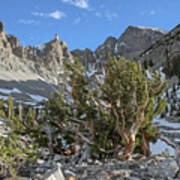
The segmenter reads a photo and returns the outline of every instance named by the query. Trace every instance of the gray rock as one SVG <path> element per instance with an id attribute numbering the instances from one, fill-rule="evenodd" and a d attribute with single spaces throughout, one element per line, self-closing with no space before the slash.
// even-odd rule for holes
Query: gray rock
<path id="1" fill-rule="evenodd" d="M 44 164 L 45 162 L 45 161 L 41 159 L 37 159 L 37 163 L 40 164 Z"/>
<path id="2" fill-rule="evenodd" d="M 58 154 L 55 154 L 54 159 L 55 162 L 58 162 L 64 158 L 60 155 Z"/>
<path id="3" fill-rule="evenodd" d="M 61 165 L 59 164 L 56 165 L 58 166 L 46 174 L 45 175 L 43 178 L 45 180 L 65 180 L 65 178 L 61 170 Z"/>
<path id="4" fill-rule="evenodd" d="M 177 75 L 175 74 L 177 73 L 173 72 L 175 67 L 176 69 L 179 61 L 180 53 L 179 47 L 180 49 L 180 25 L 177 25 L 177 26 L 164 36 L 155 43 L 141 54 L 140 55 L 138 58 L 141 62 L 145 62 L 147 64 L 151 64 L 154 68 L 158 68 L 162 66 L 164 68 L 164 72 L 169 74 L 172 75 Z"/>
<path id="5" fill-rule="evenodd" d="M 128 180 L 142 180 L 140 178 L 134 177 L 129 177 Z M 152 178 L 151 180 L 153 180 Z"/>
<path id="6" fill-rule="evenodd" d="M 0 22 L 0 88 L 4 88 L 10 90 L 14 88 L 19 89 L 22 93 L 17 92 L 7 93 L 2 93 L 0 90 L 0 96 L 3 96 L 4 99 L 7 99 L 8 94 L 12 94 L 14 101 L 21 102 L 25 105 L 36 105 L 39 97 L 43 99 L 50 97 L 52 93 L 56 91 L 60 81 L 65 81 L 62 75 L 63 69 L 63 65 L 64 61 L 68 60 L 72 60 L 72 56 L 69 50 L 67 45 L 64 41 L 60 41 L 56 39 L 38 46 L 23 46 L 19 44 L 19 40 L 13 35 L 7 35 L 5 31 L 4 26 L 2 22 Z M 33 96 L 37 94 L 39 96 Z"/>
<path id="7" fill-rule="evenodd" d="M 173 176 L 177 173 L 176 172 L 179 168 L 175 160 L 173 159 L 166 159 L 161 162 L 158 162 L 157 166 L 148 167 L 149 174 L 153 174 L 151 175 L 155 178 L 164 178 L 171 177 L 169 178 L 175 177 Z"/>

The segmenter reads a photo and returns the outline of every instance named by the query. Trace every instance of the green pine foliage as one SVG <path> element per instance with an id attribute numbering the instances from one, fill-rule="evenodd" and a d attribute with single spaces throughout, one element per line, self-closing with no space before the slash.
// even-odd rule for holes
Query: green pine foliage
<path id="1" fill-rule="evenodd" d="M 19 136 L 11 132 L 11 133 L 8 134 L 7 137 L 0 137 L 0 162 L 1 162 L 0 166 L 1 170 L 0 175 L 1 178 L 9 176 L 13 176 L 15 180 L 16 178 L 16 176 L 19 170 L 23 170 L 21 169 L 27 167 L 27 163 L 28 165 L 33 164 L 33 163 L 37 157 L 37 153 L 33 146 L 28 145 L 23 143 Z"/>
<path id="2" fill-rule="evenodd" d="M 104 66 L 104 77 L 102 81 L 96 76 L 95 80 L 87 77 L 85 67 L 81 64 L 79 59 L 75 58 L 72 62 L 68 61 L 65 64 L 65 76 L 64 85 L 46 102 L 42 102 L 43 108 L 39 110 L 31 108 L 23 108 L 20 106 L 15 109 L 13 105 L 12 96 L 8 97 L 8 108 L 6 112 L 3 100 L 0 101 L 0 113 L 1 117 L 8 119 L 8 124 L 11 129 L 9 136 L 0 138 L 1 143 L 0 146 L 1 152 L 0 157 L 3 164 L 10 174 L 16 174 L 19 168 L 18 164 L 21 160 L 23 165 L 30 158 L 36 159 L 37 148 L 40 146 L 45 146 L 54 151 L 60 153 L 70 145 L 77 144 L 81 146 L 86 142 L 91 148 L 91 156 L 95 156 L 101 158 L 116 156 L 119 149 L 123 150 L 120 158 L 127 159 L 135 152 L 144 153 L 144 155 L 150 155 L 149 145 L 149 141 L 155 142 L 157 137 L 158 131 L 153 126 L 153 122 L 154 117 L 163 112 L 166 107 L 166 97 L 162 96 L 167 86 L 166 82 L 162 81 L 160 72 L 155 71 L 151 68 L 147 67 L 148 71 L 143 69 L 140 64 L 134 61 L 128 61 L 123 58 L 119 59 L 110 57 L 108 62 Z M 21 136 L 28 135 L 31 139 L 31 147 L 28 143 L 21 149 Z M 35 152 L 31 150 L 35 148 Z M 7 168 L 4 164 L 8 164 Z"/>
<path id="3" fill-rule="evenodd" d="M 8 98 L 8 118 L 11 119 L 12 118 L 14 113 L 13 106 L 13 100 L 11 95 L 9 95 Z"/>
<path id="4" fill-rule="evenodd" d="M 104 128 L 105 134 L 101 132 L 97 137 L 97 142 L 98 144 L 102 142 L 105 149 L 110 149 L 109 144 L 106 138 L 111 142 L 111 145 L 115 142 L 113 146 L 114 148 L 117 143 L 117 135 L 112 136 L 113 132 L 119 134 L 119 144 L 127 147 L 130 143 L 131 139 L 126 137 L 133 133 L 132 130 L 134 131 L 134 135 L 140 136 L 145 131 L 148 135 L 148 139 L 154 141 L 156 136 L 156 129 L 152 127 L 152 121 L 154 117 L 164 111 L 166 105 L 165 100 L 160 98 L 166 87 L 166 83 L 162 83 L 160 73 L 155 72 L 151 69 L 148 70 L 151 72 L 152 79 L 148 78 L 145 71 L 141 67 L 138 63 L 131 61 L 126 61 L 124 58 L 119 61 L 115 58 L 111 58 L 105 67 L 107 73 L 106 74 L 104 82 L 100 87 L 102 96 L 98 98 L 109 104 L 109 108 L 105 108 L 99 103 L 99 107 L 101 105 L 101 114 L 105 114 L 106 123 L 106 127 Z M 136 147 L 141 147 L 143 143 L 141 138 L 136 140 Z M 109 138 L 107 135 L 107 128 L 109 131 Z M 100 120 L 99 124 L 102 124 L 102 120 Z M 111 131 L 108 127 L 112 127 Z M 116 139 L 112 139 L 114 136 Z"/>
<path id="5" fill-rule="evenodd" d="M 104 81 L 97 80 L 93 82 L 90 81 L 85 74 L 85 69 L 81 64 L 79 60 L 75 58 L 74 62 L 66 62 L 66 72 L 68 77 L 63 89 L 58 93 L 54 95 L 46 105 L 46 110 L 47 116 L 51 124 L 55 125 L 58 132 L 71 139 L 79 143 L 86 141 L 91 147 L 91 154 L 95 153 L 101 157 L 112 156 L 118 146 L 125 147 L 123 158 L 125 159 L 135 151 L 142 152 L 147 155 L 149 154 L 149 141 L 156 141 L 157 130 L 152 125 L 153 118 L 164 111 L 166 106 L 166 101 L 161 97 L 167 85 L 166 82 L 161 81 L 161 73 L 149 68 L 149 73 L 151 74 L 151 78 L 149 78 L 145 70 L 142 69 L 140 64 L 133 61 L 127 61 L 123 59 L 110 58 L 110 61 L 105 64 L 105 74 Z"/>
<path id="6" fill-rule="evenodd" d="M 6 117 L 5 110 L 5 105 L 4 107 L 5 104 L 3 99 L 0 99 L 0 117 L 5 118 Z"/>
<path id="7" fill-rule="evenodd" d="M 8 99 L 8 107 L 6 112 L 5 104 L 3 100 L 0 100 L 0 118 L 4 119 L 4 123 L 9 127 L 5 135 L 1 135 L 0 138 L 0 178 L 6 177 L 9 176 L 13 176 L 14 179 L 16 179 L 16 176 L 20 170 L 27 167 L 32 165 L 34 163 L 38 156 L 38 144 L 31 138 L 29 138 L 29 134 L 27 130 L 28 129 L 29 131 L 29 126 L 25 126 L 24 119 L 22 119 L 23 113 L 21 108 L 20 107 L 17 114 L 15 110 L 14 111 L 13 101 L 11 96 L 9 96 Z"/>

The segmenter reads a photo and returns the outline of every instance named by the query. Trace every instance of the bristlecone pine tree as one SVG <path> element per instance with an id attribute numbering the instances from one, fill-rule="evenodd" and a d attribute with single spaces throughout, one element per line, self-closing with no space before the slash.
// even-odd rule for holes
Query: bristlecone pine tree
<path id="1" fill-rule="evenodd" d="M 95 154 L 102 158 L 113 155 L 121 149 L 123 150 L 122 159 L 128 159 L 134 151 L 143 153 L 146 155 L 150 155 L 149 141 L 156 141 L 157 130 L 152 125 L 152 121 L 155 116 L 163 112 L 166 106 L 166 101 L 162 95 L 168 83 L 162 81 L 160 72 L 156 72 L 149 67 L 148 72 L 142 69 L 140 64 L 133 61 L 127 61 L 123 59 L 110 58 L 109 62 L 106 63 L 104 69 L 104 79 L 99 80 L 98 76 L 94 81 L 89 79 L 86 75 L 85 69 L 77 58 L 72 62 L 66 62 L 66 72 L 68 77 L 63 89 L 53 97 L 50 101 L 46 103 L 46 111 L 49 123 L 56 127 L 55 129 L 62 134 L 63 137 L 70 143 L 75 141 L 79 144 L 86 142 L 91 148 L 91 155 Z"/>

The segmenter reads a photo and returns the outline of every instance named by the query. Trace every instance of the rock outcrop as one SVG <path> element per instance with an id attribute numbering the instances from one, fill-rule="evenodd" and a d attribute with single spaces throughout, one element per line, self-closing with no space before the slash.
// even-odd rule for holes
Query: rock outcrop
<path id="1" fill-rule="evenodd" d="M 29 46 L 25 47 L 23 46 L 19 46 L 18 39 L 12 36 L 8 36 L 11 38 L 9 38 L 12 45 L 11 46 L 15 55 L 21 58 L 25 58 L 37 63 L 41 65 L 42 64 L 49 70 L 54 72 L 55 74 L 63 64 L 63 62 L 67 59 L 71 59 L 72 57 L 67 45 L 64 41 L 59 41 L 57 35 L 56 35 L 54 40 L 51 41 L 37 46 Z"/>
<path id="2" fill-rule="evenodd" d="M 107 159 L 103 161 L 88 159 L 89 161 L 78 164 L 74 161 L 74 157 L 62 156 L 57 154 L 47 160 L 39 159 L 35 169 L 29 169 L 31 176 L 28 176 L 24 177 L 24 180 L 28 180 L 29 178 L 34 179 L 57 180 L 65 180 L 63 179 L 72 180 L 91 180 L 95 179 L 110 180 L 142 180 L 142 179 L 147 180 L 165 180 L 163 179 L 173 180 L 173 179 L 177 180 L 180 178 L 180 174 L 176 172 L 178 172 L 179 167 L 174 158 L 172 157 L 166 157 L 161 155 L 157 155 L 153 157 L 145 158 L 138 160 L 133 160 L 124 162 L 116 159 Z M 47 156 L 43 157 L 47 159 Z M 22 179 L 19 176 L 18 179 Z M 28 169 L 25 170 L 28 172 Z"/>
<path id="3" fill-rule="evenodd" d="M 0 20 L 0 34 L 3 30 L 4 32 L 4 26 L 2 22 Z"/>
<path id="4" fill-rule="evenodd" d="M 94 52 L 88 49 L 81 50 L 77 49 L 73 50 L 71 53 L 75 56 L 79 57 L 81 59 L 82 63 L 86 65 L 90 63 L 96 63 L 96 65 L 100 63 L 102 63 L 108 59 L 108 55 L 114 56 L 118 57 L 123 56 L 129 59 L 133 59 L 135 58 L 148 48 L 167 33 L 167 31 L 163 31 L 158 29 L 152 28 L 143 27 L 129 26 L 121 36 L 117 39 L 113 37 L 108 37 L 103 44 L 98 47 Z"/>
<path id="5" fill-rule="evenodd" d="M 4 26 L 2 22 L 0 22 L 0 52 L 5 51 L 11 53 L 11 46 L 9 42 L 8 43 L 8 39 L 6 33 L 4 29 Z"/>
<path id="6" fill-rule="evenodd" d="M 0 98 L 6 99 L 10 92 L 17 101 L 22 101 L 26 103 L 34 104 L 41 99 L 45 98 L 49 98 L 52 93 L 56 90 L 56 86 L 62 79 L 61 75 L 63 74 L 63 62 L 69 59 L 72 59 L 72 56 L 68 48 L 67 44 L 63 41 L 59 41 L 57 35 L 56 35 L 54 40 L 51 41 L 38 46 L 26 46 L 20 45 L 19 40 L 13 35 L 7 35 L 5 31 L 4 26 L 2 22 L 0 22 Z M 16 92 L 13 92 L 15 88 Z"/>
<path id="7" fill-rule="evenodd" d="M 180 74 L 180 70 L 179 72 L 180 66 L 180 25 L 177 25 L 176 27 L 164 36 L 150 47 L 140 55 L 139 59 L 145 64 L 148 64 L 152 66 L 156 69 L 161 67 L 162 66 L 165 73 L 171 76 L 172 75 L 176 75 Z"/>
<path id="8" fill-rule="evenodd" d="M 120 52 L 121 55 L 127 58 L 132 59 L 136 57 L 158 40 L 162 37 L 168 32 L 154 28 L 147 27 L 143 27 L 129 26 L 126 30 L 120 37 L 118 40 L 117 45 L 117 51 Z"/>

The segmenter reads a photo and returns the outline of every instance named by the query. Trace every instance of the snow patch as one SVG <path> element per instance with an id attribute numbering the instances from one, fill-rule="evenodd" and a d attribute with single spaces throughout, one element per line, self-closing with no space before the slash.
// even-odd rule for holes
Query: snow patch
<path id="1" fill-rule="evenodd" d="M 93 69 L 91 71 L 87 71 L 86 74 L 88 78 L 89 78 L 97 72 L 97 70 Z"/>
<path id="2" fill-rule="evenodd" d="M 118 43 L 115 44 L 114 53 L 118 53 Z"/>
<path id="3" fill-rule="evenodd" d="M 46 82 L 45 79 L 40 76 L 38 76 L 38 80 L 39 79 L 42 81 Z"/>
<path id="4" fill-rule="evenodd" d="M 0 88 L 0 92 L 7 94 L 16 93 L 22 93 L 19 89 L 15 88 L 11 89 L 8 89 Z"/>
<path id="5" fill-rule="evenodd" d="M 23 104 L 31 106 L 36 106 L 38 104 L 34 102 L 23 102 Z"/>
<path id="6" fill-rule="evenodd" d="M 150 72 L 147 68 L 146 73 L 147 77 L 150 79 L 152 79 L 152 77 Z"/>
<path id="7" fill-rule="evenodd" d="M 121 46 L 129 46 L 124 42 L 122 42 L 118 45 Z"/>
<path id="8" fill-rule="evenodd" d="M 159 127 L 160 126 L 166 126 L 172 128 L 170 127 L 175 128 L 180 128 L 180 123 L 178 123 L 168 122 L 168 121 L 164 119 L 162 119 L 158 118 L 160 119 L 156 118 L 154 119 L 154 123 L 157 123 Z"/>
<path id="9" fill-rule="evenodd" d="M 150 147 L 152 154 L 160 154 L 165 151 L 168 150 L 168 151 L 170 155 L 174 155 L 174 149 L 166 144 L 166 143 L 160 140 L 158 140 L 155 144 L 151 143 L 150 142 Z"/>
<path id="10" fill-rule="evenodd" d="M 49 100 L 45 97 L 39 95 L 35 95 L 31 94 L 28 93 L 27 95 L 29 96 L 34 100 L 38 102 L 40 102 L 44 100 L 48 101 L 46 100 Z"/>
<path id="11" fill-rule="evenodd" d="M 85 75 L 89 78 L 97 72 L 98 72 L 96 68 L 95 69 L 95 64 L 92 64 L 88 66 L 88 71 L 85 72 Z"/>

